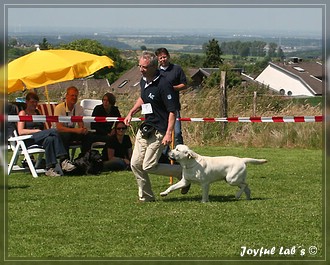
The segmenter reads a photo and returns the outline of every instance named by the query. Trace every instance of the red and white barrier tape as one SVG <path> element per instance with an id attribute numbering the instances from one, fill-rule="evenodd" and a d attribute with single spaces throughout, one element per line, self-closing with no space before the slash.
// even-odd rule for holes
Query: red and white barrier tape
<path id="1" fill-rule="evenodd" d="M 199 122 L 247 122 L 251 123 L 270 122 L 323 122 L 323 116 L 284 116 L 280 117 L 246 117 L 212 118 L 178 118 L 182 121 Z M 57 116 L 35 115 L 20 116 L 14 115 L 8 115 L 8 122 L 17 122 L 21 121 L 30 122 L 61 122 L 65 123 L 70 122 L 84 122 L 88 123 L 93 122 L 106 122 L 123 121 L 125 117 L 103 117 L 81 116 Z M 132 121 L 143 121 L 145 118 L 132 118 Z"/>

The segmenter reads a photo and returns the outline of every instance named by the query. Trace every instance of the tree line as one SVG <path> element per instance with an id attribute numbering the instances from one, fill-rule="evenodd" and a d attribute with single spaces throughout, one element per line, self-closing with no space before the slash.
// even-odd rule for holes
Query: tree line
<path id="1" fill-rule="evenodd" d="M 252 56 L 259 57 L 269 56 L 272 57 L 283 57 L 284 55 L 283 51 L 280 46 L 273 42 L 267 43 L 263 41 L 249 41 L 245 42 L 239 41 L 234 41 L 232 42 L 222 42 L 220 46 L 221 49 L 224 54 L 238 55 L 242 57 Z"/>
<path id="2" fill-rule="evenodd" d="M 180 65 L 184 68 L 198 68 L 202 67 L 211 68 L 217 68 L 230 67 L 243 68 L 249 74 L 254 74 L 260 72 L 267 65 L 269 61 L 275 58 L 280 59 L 284 58 L 284 53 L 278 45 L 274 43 L 267 43 L 263 41 L 250 41 L 244 42 L 240 41 L 220 42 L 214 38 L 203 44 L 203 53 L 193 54 L 195 53 L 178 53 L 172 57 L 172 61 Z M 124 72 L 136 65 L 137 61 L 137 51 L 135 51 L 131 59 L 123 55 L 125 51 L 120 50 L 116 48 L 107 46 L 96 40 L 88 39 L 80 39 L 67 43 L 52 45 L 45 37 L 39 44 L 40 50 L 55 49 L 64 49 L 77 50 L 98 55 L 105 55 L 111 58 L 115 61 L 115 67 L 103 69 L 94 74 L 94 78 L 107 78 L 111 84 L 118 79 Z M 22 49 L 15 46 L 14 38 L 8 45 L 8 62 L 35 50 L 35 47 Z M 244 59 L 250 57 L 262 58 L 252 62 Z M 148 49 L 144 45 L 142 50 Z M 230 59 L 227 58 L 230 54 Z M 227 59 L 224 59 L 225 55 Z"/>
<path id="3" fill-rule="evenodd" d="M 240 42 L 219 43 L 217 39 L 212 39 L 203 45 L 204 54 L 181 53 L 174 57 L 173 61 L 185 68 L 198 68 L 202 67 L 209 68 L 222 68 L 226 67 L 239 68 L 244 68 L 245 71 L 250 74 L 255 74 L 260 72 L 267 66 L 268 62 L 275 58 L 278 59 L 282 59 L 285 54 L 275 52 L 275 45 L 269 45 L 271 48 L 269 53 L 265 49 L 266 43 L 256 41 L 245 45 L 244 43 Z M 260 58 L 251 61 L 246 59 L 249 56 L 254 56 Z M 228 55 L 231 55 L 230 59 L 228 59 Z"/>

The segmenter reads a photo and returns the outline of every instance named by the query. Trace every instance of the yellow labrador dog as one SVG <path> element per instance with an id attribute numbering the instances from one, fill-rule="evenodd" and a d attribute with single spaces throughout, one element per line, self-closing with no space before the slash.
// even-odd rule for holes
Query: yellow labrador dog
<path id="1" fill-rule="evenodd" d="M 209 184 L 216 181 L 224 180 L 231 185 L 237 186 L 241 189 L 236 193 L 236 197 L 238 200 L 244 191 L 246 195 L 246 199 L 250 200 L 250 190 L 246 181 L 247 174 L 246 163 L 261 164 L 268 162 L 264 159 L 242 158 L 231 156 L 220 156 L 214 157 L 202 156 L 189 149 L 186 145 L 177 145 L 175 149 L 171 150 L 168 154 L 169 158 L 178 162 L 182 168 L 182 179 L 174 185 L 172 185 L 166 190 L 160 193 L 161 196 L 166 196 L 173 191 L 187 186 L 192 182 L 200 182 L 202 189 L 202 202 L 209 202 Z"/>

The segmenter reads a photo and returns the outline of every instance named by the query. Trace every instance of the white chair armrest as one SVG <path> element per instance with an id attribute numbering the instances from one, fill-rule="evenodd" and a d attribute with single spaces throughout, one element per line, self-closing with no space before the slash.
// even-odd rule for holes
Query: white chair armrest
<path id="1" fill-rule="evenodd" d="M 13 136 L 9 138 L 8 137 L 8 141 L 13 142 L 20 140 L 25 140 L 33 137 L 31 136 L 33 135 L 22 135 L 20 136 Z"/>

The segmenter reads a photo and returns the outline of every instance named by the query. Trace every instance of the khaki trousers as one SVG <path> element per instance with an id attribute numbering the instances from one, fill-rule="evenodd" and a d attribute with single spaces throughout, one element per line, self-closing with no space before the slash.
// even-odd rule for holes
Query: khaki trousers
<path id="1" fill-rule="evenodd" d="M 157 131 L 150 136 L 150 138 L 146 139 L 142 138 L 140 131 L 139 129 L 136 136 L 131 162 L 131 168 L 136 178 L 138 187 L 138 196 L 140 201 L 152 201 L 156 199 L 152 190 L 151 183 L 149 177 L 149 173 L 154 174 L 168 176 L 172 176 L 181 179 L 182 175 L 182 169 L 180 165 L 174 165 L 158 163 L 158 161 L 165 147 L 162 143 L 162 140 L 164 136 L 163 134 Z"/>

